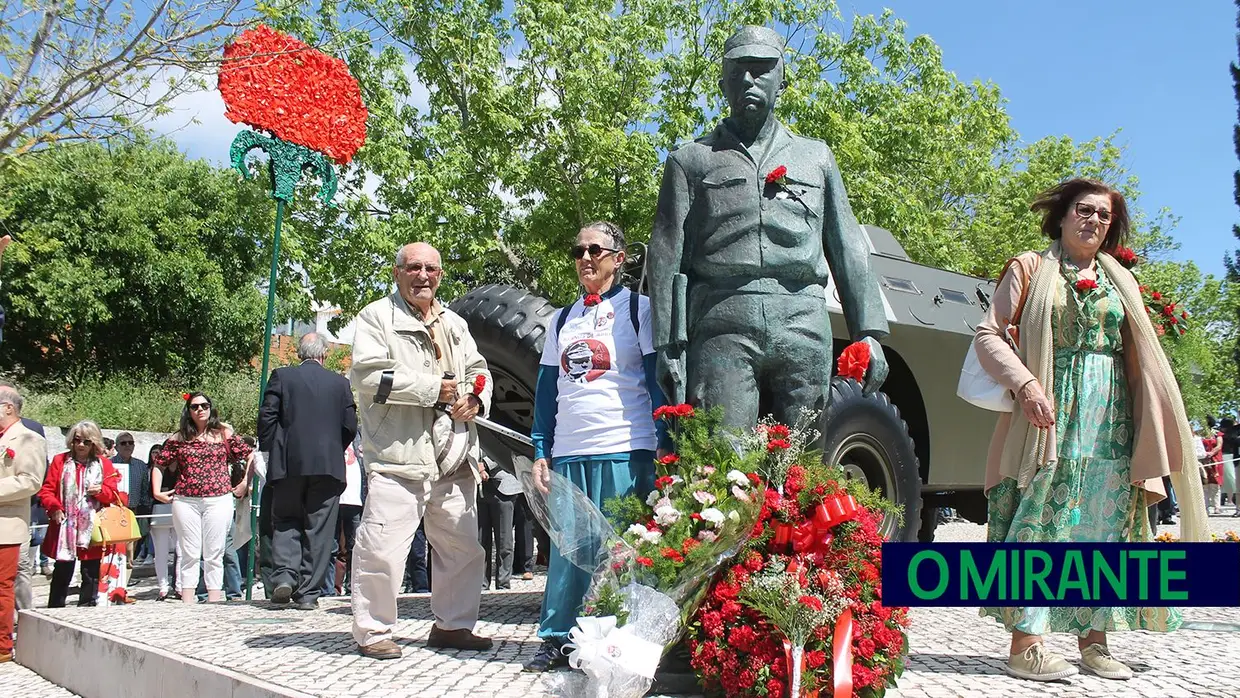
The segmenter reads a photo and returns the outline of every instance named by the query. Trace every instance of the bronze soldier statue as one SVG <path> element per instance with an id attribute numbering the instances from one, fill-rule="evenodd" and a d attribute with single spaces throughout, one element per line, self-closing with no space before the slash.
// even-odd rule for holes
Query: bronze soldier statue
<path id="1" fill-rule="evenodd" d="M 707 406 L 724 405 L 727 425 L 747 428 L 757 422 L 762 397 L 778 421 L 794 424 L 801 409 L 824 410 L 832 371 L 832 336 L 825 294 L 830 268 L 852 340 L 868 343 L 872 359 L 865 380 L 865 392 L 877 391 L 888 373 L 879 339 L 889 333 L 880 291 L 869 264 L 868 244 L 852 213 L 833 154 L 823 141 L 795 136 L 773 116 L 776 99 L 785 88 L 782 36 L 767 27 L 745 26 L 726 41 L 721 86 L 731 113 L 710 133 L 671 152 L 667 158 L 649 250 L 649 276 L 659 380 L 670 400 Z"/>

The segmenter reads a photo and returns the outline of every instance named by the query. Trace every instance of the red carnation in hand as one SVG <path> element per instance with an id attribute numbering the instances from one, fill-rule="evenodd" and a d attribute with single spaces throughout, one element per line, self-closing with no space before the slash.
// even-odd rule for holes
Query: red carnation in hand
<path id="1" fill-rule="evenodd" d="M 652 559 L 648 557 L 637 557 L 636 560 L 637 563 L 646 567 L 650 567 L 654 564 Z"/>
<path id="2" fill-rule="evenodd" d="M 365 141 L 367 112 L 362 100 L 359 86 L 344 61 L 326 54 L 294 38 L 263 25 L 246 31 L 225 47 L 218 85 L 226 106 L 225 116 L 235 123 L 245 123 L 273 134 L 281 139 L 323 153 L 340 164 L 347 164 Z"/>
<path id="3" fill-rule="evenodd" d="M 672 465 L 676 464 L 679 460 L 679 456 L 675 454 L 668 454 L 659 459 L 659 462 L 664 465 Z"/>
<path id="4" fill-rule="evenodd" d="M 865 373 L 868 369 L 870 358 L 870 348 L 866 342 L 853 342 L 843 351 L 837 361 L 837 372 L 840 377 L 851 378 L 859 382 L 863 382 Z"/>
<path id="5" fill-rule="evenodd" d="M 1094 279 L 1080 279 L 1075 283 L 1075 288 L 1078 293 L 1085 293 L 1097 289 L 1098 285 Z"/>
<path id="6" fill-rule="evenodd" d="M 783 184 L 787 171 L 786 166 L 780 165 L 768 173 L 765 177 L 765 182 L 768 184 Z"/>
<path id="7" fill-rule="evenodd" d="M 480 374 L 475 377 L 473 384 L 473 394 L 476 396 L 480 396 L 486 387 L 487 381 L 485 374 Z"/>

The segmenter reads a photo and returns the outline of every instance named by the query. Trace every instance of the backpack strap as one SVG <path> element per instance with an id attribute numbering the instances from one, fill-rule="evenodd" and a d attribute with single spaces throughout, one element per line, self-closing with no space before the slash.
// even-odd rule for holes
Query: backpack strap
<path id="1" fill-rule="evenodd" d="M 558 343 L 560 333 L 567 319 L 568 311 L 571 309 L 572 305 L 560 309 L 556 318 L 555 325 L 555 335 Z"/>
<path id="2" fill-rule="evenodd" d="M 639 296 L 639 294 L 630 290 L 629 309 L 630 319 L 634 331 L 640 342 Z"/>

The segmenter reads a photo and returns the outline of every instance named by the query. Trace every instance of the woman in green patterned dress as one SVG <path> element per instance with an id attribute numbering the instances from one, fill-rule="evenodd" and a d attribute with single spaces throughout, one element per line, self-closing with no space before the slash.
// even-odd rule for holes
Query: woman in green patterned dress
<path id="1" fill-rule="evenodd" d="M 975 339 L 979 361 L 991 376 L 1014 393 L 1021 409 L 1001 415 L 990 450 L 987 479 L 988 539 L 992 542 L 1137 542 L 1151 540 L 1146 506 L 1165 496 L 1160 476 L 1170 473 L 1184 503 L 1204 501 L 1180 489 L 1183 473 L 1195 474 L 1194 451 L 1179 392 L 1145 310 L 1134 277 L 1110 255 L 1123 245 L 1130 225 L 1123 196 L 1101 182 L 1075 178 L 1040 195 L 1031 208 L 1043 213 L 1042 230 L 1054 241 L 1043 253 L 1030 252 L 1013 259 L 1005 269 L 988 314 Z M 1043 647 L 1042 636 L 1053 631 L 1077 635 L 1083 669 L 1107 679 L 1129 679 L 1133 672 L 1109 654 L 1106 632 L 1129 630 L 1171 631 L 1179 627 L 1182 616 L 1174 608 L 1017 608 L 982 608 L 982 615 L 996 618 L 1012 634 L 1007 672 L 1017 677 L 1048 682 L 1077 674 L 1077 667 Z M 1205 525 L 1204 510 L 1186 514 L 1189 536 L 1201 537 Z"/>

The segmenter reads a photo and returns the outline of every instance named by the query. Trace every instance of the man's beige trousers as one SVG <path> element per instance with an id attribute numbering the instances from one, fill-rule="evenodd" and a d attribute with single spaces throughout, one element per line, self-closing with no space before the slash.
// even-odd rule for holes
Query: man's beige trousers
<path id="1" fill-rule="evenodd" d="M 472 629 L 477 622 L 484 574 L 484 552 L 479 543 L 476 501 L 476 482 L 467 468 L 436 482 L 410 480 L 381 473 L 371 473 L 368 477 L 368 492 L 353 552 L 352 585 L 353 636 L 359 645 L 367 646 L 392 638 L 392 629 L 397 621 L 397 600 L 412 542 L 420 523 L 424 520 L 427 540 L 434 550 L 431 554 L 432 580 L 431 609 L 437 625 L 444 630 Z"/>

